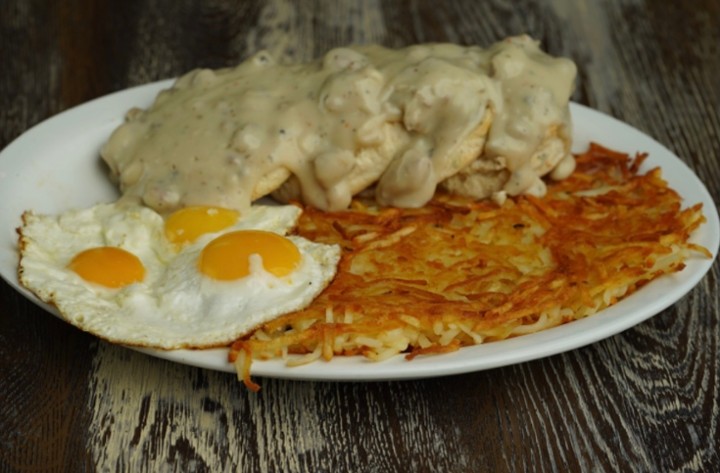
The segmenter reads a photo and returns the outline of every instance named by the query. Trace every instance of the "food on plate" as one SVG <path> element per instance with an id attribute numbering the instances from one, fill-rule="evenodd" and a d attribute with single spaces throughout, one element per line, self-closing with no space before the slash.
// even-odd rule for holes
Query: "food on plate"
<path id="1" fill-rule="evenodd" d="M 126 200 L 139 202 L 164 214 L 185 206 L 209 205 L 244 211 L 258 198 L 270 194 L 283 202 L 298 200 L 325 211 L 347 209 L 353 197 L 364 191 L 372 194 L 380 205 L 416 208 L 428 203 L 438 188 L 476 198 L 493 198 L 501 202 L 507 195 L 544 195 L 545 185 L 542 176 L 565 179 L 575 167 L 570 150 L 571 125 L 568 104 L 577 70 L 571 60 L 547 56 L 530 37 L 520 36 L 503 40 L 486 49 L 448 44 L 423 44 L 395 50 L 374 45 L 337 48 L 308 64 L 282 64 L 263 51 L 234 68 L 218 70 L 198 69 L 179 78 L 172 87 L 160 93 L 148 110 L 132 109 L 101 151 Z"/>
<path id="2" fill-rule="evenodd" d="M 147 110 L 132 109 L 100 152 L 123 195 L 119 201 L 49 216 L 26 211 L 19 230 L 19 281 L 70 323 L 111 342 L 162 349 L 230 347 L 228 357 L 249 389 L 260 388 L 249 378 L 252 360 L 279 358 L 296 365 L 336 356 L 359 355 L 379 361 L 402 353 L 409 359 L 534 332 L 595 314 L 659 276 L 681 270 L 687 257 L 710 253 L 687 239 L 704 220 L 700 204 L 683 209 L 680 196 L 663 182 L 659 168 L 639 175 L 644 154 L 634 158 L 595 145 L 577 157 L 570 153 L 571 126 L 568 105 L 576 70 L 571 60 L 547 56 L 530 37 L 520 35 L 484 49 L 446 44 L 426 44 L 395 50 L 374 46 L 339 48 L 308 64 L 279 64 L 264 51 L 232 69 L 192 71 L 160 94 Z M 268 195 L 288 205 L 259 205 L 256 199 Z"/>
<path id="3" fill-rule="evenodd" d="M 362 355 L 374 361 L 404 353 L 409 360 L 420 355 L 451 352 L 463 347 L 531 333 L 594 314 L 622 299 L 659 276 L 681 270 L 690 255 L 711 256 L 708 250 L 688 241 L 690 234 L 705 221 L 700 203 L 682 210 L 681 196 L 667 186 L 658 167 L 642 175 L 637 172 L 645 155 L 634 158 L 595 145 L 577 157 L 577 170 L 566 180 L 550 183 L 545 198 L 525 195 L 506 200 L 502 205 L 439 192 L 427 205 L 417 209 L 379 208 L 373 203 L 356 199 L 348 211 L 324 212 L 308 207 L 299 219 L 296 233 L 311 240 L 343 247 L 336 278 L 307 308 L 271 320 L 232 345 L 230 357 L 248 388 L 259 389 L 249 376 L 252 359 L 286 358 L 291 366 L 340 355 Z"/>
<path id="4" fill-rule="evenodd" d="M 226 346 L 240 336 L 279 315 L 305 307 L 317 296 L 335 275 L 340 251 L 337 245 L 316 243 L 295 235 L 286 235 L 295 225 L 302 210 L 296 206 L 253 206 L 242 213 L 215 207 L 188 207 L 164 219 L 153 210 L 138 205 L 110 203 L 56 215 L 40 215 L 26 211 L 19 232 L 19 281 L 42 300 L 57 307 L 61 316 L 72 324 L 111 342 L 166 349 Z"/>

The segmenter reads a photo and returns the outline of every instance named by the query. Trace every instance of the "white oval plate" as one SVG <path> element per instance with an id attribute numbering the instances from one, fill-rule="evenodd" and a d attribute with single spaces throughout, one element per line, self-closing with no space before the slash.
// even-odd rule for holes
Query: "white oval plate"
<path id="1" fill-rule="evenodd" d="M 147 107 L 161 89 L 169 87 L 173 82 L 168 80 L 121 91 L 92 101 L 55 116 L 30 129 L 0 153 L 0 276 L 27 298 L 56 315 L 56 310 L 40 301 L 18 283 L 16 271 L 18 259 L 16 229 L 20 224 L 20 215 L 28 208 L 43 213 L 58 213 L 74 207 L 85 207 L 114 200 L 118 195 L 99 159 L 99 149 L 114 128 L 120 124 L 125 113 L 132 106 Z M 571 350 L 614 335 L 643 321 L 672 305 L 694 287 L 711 267 L 712 260 L 693 257 L 682 272 L 660 278 L 614 306 L 591 317 L 537 333 L 493 343 L 465 348 L 450 354 L 420 357 L 408 363 L 402 355 L 377 364 L 359 357 L 337 357 L 329 362 L 322 361 L 289 369 L 283 361 L 256 361 L 252 367 L 252 375 L 285 378 L 323 380 L 379 380 L 420 378 L 471 372 L 523 362 Z M 574 126 L 574 149 L 581 152 L 591 140 L 629 154 L 639 151 L 650 153 L 643 170 L 661 165 L 665 179 L 684 197 L 687 206 L 702 201 L 708 221 L 691 238 L 716 254 L 720 237 L 718 214 L 712 198 L 702 183 L 688 167 L 669 150 L 648 136 L 624 123 L 578 104 L 571 104 Z M 227 362 L 227 349 L 165 351 L 141 348 L 144 353 L 176 362 L 216 370 L 234 372 L 234 367 Z"/>

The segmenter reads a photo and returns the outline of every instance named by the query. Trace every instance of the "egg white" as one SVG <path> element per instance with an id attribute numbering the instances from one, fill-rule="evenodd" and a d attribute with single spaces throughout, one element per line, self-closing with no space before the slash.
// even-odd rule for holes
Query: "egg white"
<path id="1" fill-rule="evenodd" d="M 304 308 L 324 289 L 334 276 L 340 256 L 339 246 L 316 243 L 297 236 L 289 236 L 300 252 L 301 260 L 297 269 L 288 276 L 279 278 L 263 270 L 260 255 L 251 255 L 251 275 L 235 281 L 217 281 L 202 275 L 197 268 L 197 259 L 206 244 L 224 233 L 239 230 L 264 230 L 284 235 L 294 227 L 302 211 L 296 206 L 254 206 L 242 215 L 236 224 L 219 232 L 203 235 L 195 242 L 179 248 L 164 237 L 164 218 L 150 209 L 139 206 L 113 203 L 67 212 L 58 216 L 38 215 L 27 211 L 20 229 L 19 281 L 45 302 L 55 305 L 63 318 L 72 324 L 111 342 L 164 349 L 201 348 L 226 345 L 265 322 L 285 313 Z M 78 252 L 97 246 L 115 246 L 131 252 L 141 260 L 146 270 L 144 281 L 118 289 L 110 289 L 86 281 L 66 267 Z"/>

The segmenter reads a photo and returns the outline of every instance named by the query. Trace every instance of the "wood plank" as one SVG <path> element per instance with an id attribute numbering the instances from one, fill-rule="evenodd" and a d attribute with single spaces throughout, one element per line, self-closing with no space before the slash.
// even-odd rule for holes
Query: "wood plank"
<path id="1" fill-rule="evenodd" d="M 619 471 L 713 471 L 720 465 L 718 446 L 720 407 L 720 314 L 717 262 L 708 276 L 681 301 L 645 323 L 603 342 L 542 360 L 484 372 L 417 381 L 366 383 L 303 382 L 263 379 L 261 393 L 249 393 L 230 375 L 174 364 L 99 341 L 56 320 L 0 282 L 0 471 Z M 5 72 L 0 75 L 0 147 L 45 117 L 104 93 L 180 74 L 194 67 L 228 67 L 264 47 L 291 59 L 310 59 L 333 47 L 355 42 L 400 46 L 424 40 L 486 45 L 507 35 L 529 32 L 551 52 L 574 58 L 580 70 L 575 99 L 622 119 L 657 138 L 687 162 L 707 185 L 715 201 L 720 201 L 720 57 L 717 40 L 720 29 L 720 2 L 709 0 L 671 4 L 626 0 L 611 2 L 552 0 L 546 3 L 490 1 L 405 2 L 315 0 L 300 7 L 288 0 L 262 2 L 138 0 L 117 4 L 84 0 L 67 3 L 14 0 L 0 5 L 0 54 Z"/>

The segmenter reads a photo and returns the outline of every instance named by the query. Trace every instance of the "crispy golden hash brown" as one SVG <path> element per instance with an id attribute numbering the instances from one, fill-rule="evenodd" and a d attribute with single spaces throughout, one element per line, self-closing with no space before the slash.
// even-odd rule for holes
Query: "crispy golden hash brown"
<path id="1" fill-rule="evenodd" d="M 489 201 L 476 202 L 447 195 L 438 195 L 427 206 L 417 209 L 374 208 L 356 200 L 350 210 L 330 213 L 305 208 L 296 233 L 315 241 L 340 244 L 344 250 L 336 278 L 308 308 L 275 319 L 232 345 L 230 359 L 249 388 L 259 389 L 249 378 L 251 359 L 269 359 L 300 353 L 304 356 L 287 358 L 290 365 L 341 355 L 361 355 L 378 361 L 403 352 L 409 360 L 419 355 L 449 352 L 461 347 L 538 331 L 596 313 L 661 275 L 683 269 L 683 261 L 692 251 L 711 257 L 706 249 L 687 242 L 691 232 L 704 222 L 700 204 L 681 210 L 681 197 L 662 180 L 659 168 L 640 176 L 637 171 L 645 156 L 630 157 L 593 144 L 587 153 L 577 156 L 577 170 L 569 179 L 549 184 L 546 198 L 525 196 L 509 199 L 501 206 Z"/>

